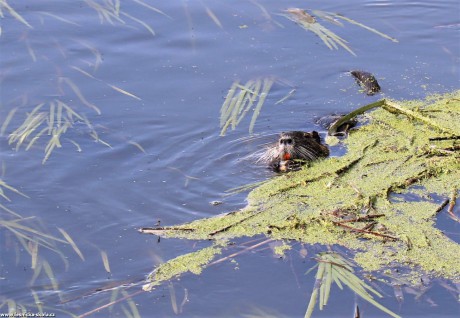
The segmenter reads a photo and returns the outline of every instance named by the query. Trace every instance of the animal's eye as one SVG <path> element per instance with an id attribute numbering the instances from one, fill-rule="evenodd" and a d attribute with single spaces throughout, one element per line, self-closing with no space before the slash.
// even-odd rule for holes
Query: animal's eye
<path id="1" fill-rule="evenodd" d="M 287 139 L 286 142 L 288 144 L 292 144 L 292 139 Z"/>

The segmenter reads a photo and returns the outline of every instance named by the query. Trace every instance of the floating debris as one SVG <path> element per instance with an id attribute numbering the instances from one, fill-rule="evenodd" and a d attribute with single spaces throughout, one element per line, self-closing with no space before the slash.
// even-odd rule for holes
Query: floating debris
<path id="1" fill-rule="evenodd" d="M 84 123 L 86 127 L 89 131 L 89 135 L 95 140 L 100 143 L 110 146 L 99 138 L 97 133 L 87 118 L 82 114 L 78 113 L 70 106 L 58 99 L 56 99 L 48 103 L 41 103 L 35 107 L 27 115 L 22 124 L 8 136 L 8 143 L 15 146 L 17 152 L 24 144 L 27 151 L 43 136 L 47 136 L 48 141 L 45 147 L 45 155 L 42 164 L 48 160 L 55 148 L 62 148 L 61 137 L 78 121 Z M 81 151 L 80 146 L 75 141 L 69 140 L 77 147 L 77 151 Z M 5 122 L 9 122 L 12 116 L 8 116 Z"/>
<path id="2" fill-rule="evenodd" d="M 239 81 L 235 81 L 230 88 L 220 111 L 220 123 L 221 131 L 220 135 L 224 136 L 230 125 L 233 131 L 251 109 L 254 112 L 249 126 L 249 133 L 252 134 L 254 129 L 255 122 L 260 113 L 261 109 L 270 90 L 275 81 L 274 77 L 267 77 L 265 78 L 260 78 L 248 81 L 245 85 L 241 85 Z"/>
<path id="3" fill-rule="evenodd" d="M 101 250 L 100 252 L 104 267 L 105 271 L 110 274 L 111 273 L 110 266 L 107 253 L 105 251 Z"/>
<path id="4" fill-rule="evenodd" d="M 371 96 L 379 92 L 381 88 L 373 74 L 367 72 L 355 70 L 350 72 L 352 76 L 356 79 L 356 81 L 361 87 L 367 95 Z"/>
<path id="5" fill-rule="evenodd" d="M 348 287 L 359 296 L 365 300 L 391 316 L 396 318 L 400 318 L 400 316 L 391 311 L 376 301 L 372 296 L 383 297 L 380 293 L 375 290 L 354 274 L 352 264 L 340 255 L 336 253 L 326 252 L 318 255 L 316 259 L 318 263 L 315 267 L 318 267 L 314 288 L 311 295 L 305 318 L 310 318 L 318 300 L 318 293 L 319 295 L 319 309 L 322 310 L 327 305 L 333 281 L 342 290 L 344 285 Z M 359 317 L 359 308 L 357 311 Z"/>
<path id="6" fill-rule="evenodd" d="M 342 15 L 335 13 L 317 10 L 311 10 L 309 14 L 308 10 L 297 8 L 290 8 L 284 11 L 287 13 L 281 15 L 296 23 L 306 30 L 315 33 L 324 43 L 331 50 L 337 50 L 340 46 L 353 55 L 356 56 L 356 55 L 349 45 L 347 41 L 328 29 L 318 22 L 316 16 L 328 22 L 340 26 L 344 25 L 338 20 L 342 20 L 352 24 L 356 25 L 381 36 L 393 42 L 398 42 L 397 40 L 383 33 Z"/>

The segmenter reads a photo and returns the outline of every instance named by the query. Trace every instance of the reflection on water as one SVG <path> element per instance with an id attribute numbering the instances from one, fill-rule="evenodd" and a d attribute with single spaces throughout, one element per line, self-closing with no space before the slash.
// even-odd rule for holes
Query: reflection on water
<path id="1" fill-rule="evenodd" d="M 1 180 L 29 198 L 2 187 L 0 213 L 2 221 L 15 222 L 15 228 L 0 226 L 2 268 L 0 274 L 1 304 L 10 299 L 32 311 L 86 313 L 115 300 L 115 307 L 90 314 L 96 316 L 135 314 L 137 309 L 142 317 L 165 317 L 180 313 L 184 316 L 240 316 L 275 311 L 275 316 L 301 316 L 305 311 L 314 277 L 302 275 L 313 263 L 293 252 L 284 259 L 271 259 L 272 253 L 264 248 L 253 250 L 257 257 L 240 256 L 233 262 L 222 262 L 199 277 L 190 275 L 133 298 L 138 307 L 127 301 L 155 264 L 206 245 L 202 242 L 164 240 L 138 235 L 136 228 L 158 224 L 170 225 L 235 210 L 244 206 L 245 192 L 227 197 L 226 190 L 267 179 L 273 174 L 267 168 L 255 165 L 250 156 L 282 130 L 318 130 L 313 118 L 334 112 L 343 112 L 386 96 L 399 99 L 418 97 L 459 88 L 459 51 L 456 27 L 443 27 L 458 24 L 458 10 L 455 1 L 394 3 L 386 1 L 361 1 L 356 3 L 313 1 L 309 7 L 329 12 L 337 12 L 398 39 L 400 43 L 393 43 L 355 26 L 329 26 L 347 40 L 357 58 L 344 51 L 331 51 L 312 33 L 305 32 L 292 22 L 279 15 L 287 7 L 276 1 L 202 1 L 134 1 L 128 2 L 87 0 L 82 2 L 68 1 L 2 1 L 0 119 L 2 135 L 0 139 Z M 231 83 L 269 76 L 288 82 L 291 86 L 273 85 L 254 126 L 254 137 L 248 138 L 249 121 L 220 137 L 219 112 Z M 384 305 L 405 316 L 457 316 L 459 309 L 454 297 L 456 291 L 436 285 L 427 291 L 425 299 L 418 304 L 406 289 L 404 301 L 399 305 L 391 287 L 385 289 Z M 354 68 L 374 73 L 382 87 L 382 96 L 369 97 L 362 94 L 347 72 Z M 352 316 L 354 295 L 335 293 L 342 303 L 349 303 L 346 314 Z M 23 135 L 15 134 L 23 147 L 15 151 L 16 144 L 9 144 L 10 134 L 24 124 Z M 344 308 L 331 304 L 323 316 L 343 316 Z M 380 315 L 376 309 L 361 305 L 363 317 Z M 305 8 L 303 1 L 292 1 L 288 7 Z M 0 311 L 14 310 L 10 300 Z M 222 205 L 210 205 L 210 201 L 223 201 Z M 244 248 L 243 242 L 237 242 L 235 249 Z M 51 153 L 47 147 L 51 140 L 54 146 Z M 458 227 L 448 231 L 458 235 Z"/>

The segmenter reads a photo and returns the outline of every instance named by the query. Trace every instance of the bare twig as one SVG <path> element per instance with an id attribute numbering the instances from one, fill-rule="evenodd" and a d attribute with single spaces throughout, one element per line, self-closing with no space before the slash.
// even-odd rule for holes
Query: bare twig
<path id="1" fill-rule="evenodd" d="M 387 238 L 393 240 L 400 240 L 396 237 L 392 236 L 375 232 L 356 228 L 340 223 L 342 222 L 337 222 L 333 221 L 334 224 L 350 230 L 354 232 L 356 232 L 368 234 L 381 237 Z"/>
<path id="2" fill-rule="evenodd" d="M 344 223 L 359 222 L 370 220 L 372 220 L 379 217 L 385 216 L 385 214 L 377 214 L 373 215 L 368 215 L 360 217 L 359 217 L 352 219 L 340 221 L 340 223 Z"/>

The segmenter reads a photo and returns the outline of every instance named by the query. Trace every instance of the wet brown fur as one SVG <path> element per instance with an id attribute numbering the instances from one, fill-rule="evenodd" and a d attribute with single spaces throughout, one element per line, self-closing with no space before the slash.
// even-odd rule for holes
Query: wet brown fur
<path id="1" fill-rule="evenodd" d="M 270 145 L 258 160 L 258 162 L 266 163 L 276 171 L 285 171 L 294 170 L 290 167 L 300 167 L 300 164 L 306 162 L 315 160 L 322 157 L 326 157 L 330 154 L 327 146 L 321 144 L 320 135 L 315 131 L 310 132 L 296 131 L 295 131 L 281 133 L 278 142 Z"/>

